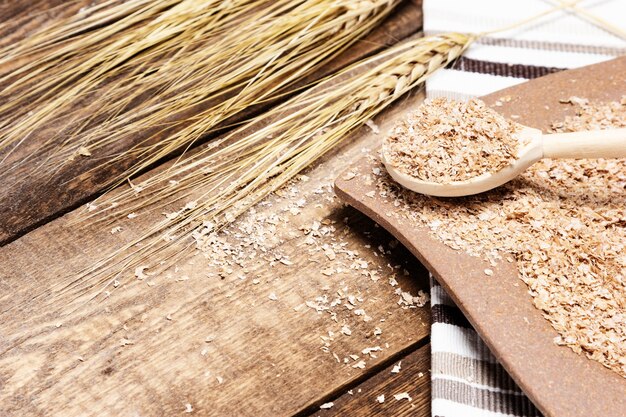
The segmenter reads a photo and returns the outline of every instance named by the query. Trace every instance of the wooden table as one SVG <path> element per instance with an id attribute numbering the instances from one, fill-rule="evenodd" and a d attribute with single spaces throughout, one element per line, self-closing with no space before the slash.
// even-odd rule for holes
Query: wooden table
<path id="1" fill-rule="evenodd" d="M 344 206 L 332 195 L 331 182 L 346 164 L 381 139 L 369 128 L 355 131 L 344 146 L 305 173 L 293 186 L 306 202 L 298 213 L 289 211 L 295 197 L 285 189 L 258 207 L 256 217 L 281 213 L 268 255 L 243 266 L 233 265 L 231 274 L 201 255 L 179 262 L 174 273 L 140 280 L 133 276 L 120 277 L 121 286 L 105 296 L 93 282 L 71 282 L 74 274 L 141 233 L 152 218 L 148 216 L 121 222 L 124 232 L 112 234 L 101 225 L 85 229 L 76 226 L 83 204 L 102 192 L 106 170 L 89 171 L 89 162 L 75 165 L 55 179 L 34 175 L 21 182 L 19 172 L 4 181 L 0 191 L 0 268 L 0 415 L 176 415 L 189 411 L 196 415 L 322 415 L 427 416 L 430 412 L 429 308 L 405 305 L 398 290 L 414 295 L 428 288 L 427 271 L 387 233 L 353 209 Z M 405 1 L 384 25 L 315 76 L 320 76 L 415 34 L 421 29 L 421 5 L 417 1 Z M 20 27 L 3 32 L 6 41 L 47 20 L 61 1 L 41 0 L 34 3 L 38 11 L 53 10 L 24 21 Z M 382 131 L 406 108 L 416 105 L 422 97 L 414 92 L 376 120 Z M 29 2 L 22 0 L 0 7 L 3 22 L 29 13 Z M 308 304 L 323 296 L 340 298 L 340 303 L 320 312 Z M 341 244 L 345 252 L 333 254 L 324 251 L 324 244 Z M 244 217 L 228 229 L 235 234 L 246 221 Z M 394 400 L 394 394 L 407 392 L 413 400 Z M 311 224 L 325 230 L 311 239 Z M 332 408 L 320 409 L 321 404 L 333 402 Z M 390 372 L 401 361 L 401 371 Z"/>

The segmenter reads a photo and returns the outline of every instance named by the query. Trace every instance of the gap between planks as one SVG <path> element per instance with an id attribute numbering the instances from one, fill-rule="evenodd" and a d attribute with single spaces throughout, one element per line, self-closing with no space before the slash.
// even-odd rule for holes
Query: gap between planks
<path id="1" fill-rule="evenodd" d="M 370 416 L 387 416 L 391 415 L 399 417 L 406 415 L 425 417 L 430 416 L 430 338 L 427 337 L 389 357 L 349 384 L 335 389 L 329 394 L 297 413 L 293 417 L 319 416 L 324 417 L 347 415 Z M 404 400 L 396 401 L 392 395 L 407 391 L 413 397 L 411 401 Z M 324 410 L 320 409 L 321 404 L 333 402 L 332 408 Z M 402 363 L 400 372 L 395 374 L 391 372 L 398 363 Z M 381 394 L 385 394 L 385 403 L 379 403 L 376 399 Z"/>

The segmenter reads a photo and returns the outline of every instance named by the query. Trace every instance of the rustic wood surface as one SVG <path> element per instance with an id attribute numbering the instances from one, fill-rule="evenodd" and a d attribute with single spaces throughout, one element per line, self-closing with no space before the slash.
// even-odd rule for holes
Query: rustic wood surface
<path id="1" fill-rule="evenodd" d="M 396 417 L 413 416 L 430 416 L 430 351 L 427 345 L 405 356 L 399 361 L 389 366 L 358 385 L 352 388 L 336 399 L 328 400 L 334 404 L 331 409 L 321 409 L 310 415 L 319 417 L 342 416 L 392 416 Z M 402 399 L 396 400 L 394 395 L 406 393 L 410 396 L 412 400 Z M 400 372 L 392 373 L 393 368 L 400 363 Z M 384 398 L 379 398 L 382 394 Z"/>
<path id="2" fill-rule="evenodd" d="M 69 2 L 64 0 L 42 0 L 22 1 L 4 0 L 0 2 L 0 46 L 7 45 L 19 39 L 23 38 L 29 33 L 38 29 L 53 19 L 68 16 L 75 14 L 80 8 L 92 3 L 88 0 L 74 0 Z"/>
<path id="3" fill-rule="evenodd" d="M 119 223 L 125 231 L 114 235 L 107 230 L 84 231 L 70 226 L 80 213 L 74 212 L 43 226 L 0 249 L 0 320 L 1 324 L 0 361 L 3 394 L 2 411 L 6 414 L 92 415 L 115 414 L 167 415 L 184 411 L 189 403 L 198 415 L 287 415 L 307 412 L 361 380 L 370 372 L 397 361 L 403 352 L 423 343 L 429 332 L 429 309 L 399 307 L 396 287 L 414 294 L 428 286 L 426 271 L 400 246 L 390 251 L 390 236 L 354 211 L 343 207 L 331 193 L 316 194 L 320 184 L 330 184 L 335 175 L 366 146 L 374 146 L 380 138 L 364 129 L 354 133 L 350 146 L 307 173 L 309 180 L 299 185 L 300 193 L 308 199 L 305 210 L 279 227 L 280 241 L 270 251 L 288 258 L 292 265 L 272 264 L 262 258 L 220 280 L 220 268 L 198 255 L 176 267 L 178 271 L 138 281 L 133 275 L 120 277 L 121 285 L 106 296 L 86 301 L 101 288 L 86 282 L 81 291 L 63 290 L 75 272 L 90 265 L 95 259 L 137 236 L 151 219 L 142 216 Z M 377 281 L 350 269 L 350 260 L 341 258 L 330 263 L 322 251 L 309 251 L 301 227 L 327 218 L 336 229 L 333 240 L 342 241 L 380 275 Z M 332 321 L 328 313 L 319 314 L 302 304 L 328 293 L 331 298 L 342 287 L 364 301 L 356 303 L 374 320 L 367 322 L 342 306 L 336 308 L 338 322 Z M 352 354 L 360 357 L 344 365 L 320 349 L 329 330 L 335 334 L 329 348 L 341 359 Z M 290 201 L 276 196 L 258 210 L 259 214 L 280 213 Z M 404 101 L 379 122 L 386 127 L 403 107 L 414 105 L 419 96 Z M 347 272 L 328 277 L 319 272 L 327 266 L 339 265 Z M 362 352 L 364 348 L 382 346 L 372 359 Z M 340 333 L 343 323 L 353 331 L 350 337 Z M 389 284 L 390 277 L 397 277 L 398 287 Z M 372 333 L 376 326 L 383 331 L 378 337 Z M 364 359 L 365 369 L 353 367 Z M 406 268 L 409 274 L 390 274 Z M 211 343 L 204 342 L 209 334 L 215 338 Z"/>
<path id="4" fill-rule="evenodd" d="M 426 374 L 429 359 L 424 348 L 429 332 L 429 309 L 400 304 L 399 290 L 415 295 L 428 288 L 427 271 L 400 245 L 368 219 L 340 203 L 332 192 L 332 180 L 348 162 L 379 142 L 380 137 L 366 128 L 353 133 L 342 150 L 324 159 L 293 186 L 307 203 L 297 216 L 286 210 L 293 202 L 289 195 L 275 195 L 257 208 L 255 217 L 279 217 L 266 225 L 274 238 L 255 258 L 231 267 L 232 273 L 199 253 L 167 272 L 140 280 L 131 272 L 120 276 L 117 287 L 104 289 L 87 278 L 74 283 L 75 274 L 139 235 L 162 214 L 153 214 L 117 222 L 123 229 L 122 233 L 110 234 L 110 227 L 77 228 L 75 223 L 83 210 L 70 212 L 33 230 L 0 250 L 0 415 L 171 415 L 190 411 L 196 415 L 308 415 L 329 399 L 339 397 L 352 387 L 410 390 L 414 400 L 397 408 L 413 415 L 428 415 L 426 377 L 411 382 L 413 369 Z M 62 207 L 73 207 L 81 198 L 68 199 L 65 192 L 49 187 L 37 190 L 30 204 L 48 214 L 42 221 L 64 211 L 45 201 L 72 201 Z M 410 95 L 375 121 L 385 130 L 404 109 L 418 104 L 421 95 Z M 400 381 L 385 383 L 386 369 L 414 350 Z M 331 300 L 341 294 L 341 303 L 319 313 L 305 304 L 325 295 Z M 316 221 L 332 232 L 309 241 L 304 231 Z M 347 253 L 339 253 L 331 259 L 322 249 L 323 244 L 343 244 Z M 237 231 L 249 221 L 245 216 L 229 229 L 231 245 L 237 246 Z M 366 406 L 339 398 L 346 415 Z M 79 185 L 83 196 L 97 194 L 98 186 L 89 181 Z M 387 415 L 394 408 L 391 403 L 377 409 L 369 406 L 369 414 Z M 3 214 L 1 224 L 20 213 Z M 332 276 L 320 272 L 329 267 L 334 269 Z M 375 373 L 373 383 L 365 381 Z M 415 3 L 406 9 L 415 11 Z"/>
<path id="5" fill-rule="evenodd" d="M 42 170 L 32 173 L 32 167 L 45 158 L 45 154 L 41 155 L 31 146 L 23 146 L 12 154 L 4 166 L 9 166 L 11 162 L 19 161 L 28 155 L 32 162 L 12 171 L 9 176 L 1 174 L 3 185 L 0 189 L 0 245 L 5 244 L 33 229 L 71 210 L 93 198 L 105 188 L 112 177 L 123 172 L 136 161 L 132 158 L 121 159 L 113 165 L 98 167 L 102 162 L 98 154 L 90 158 L 80 158 L 65 166 L 51 178 L 50 174 Z M 421 0 L 407 0 L 401 4 L 385 23 L 375 30 L 371 34 L 307 79 L 302 81 L 302 85 L 320 78 L 402 39 L 418 31 L 422 25 Z M 123 152 L 147 137 L 151 132 L 139 132 L 127 141 L 119 142 L 101 152 L 106 155 Z M 268 108 L 264 106 L 242 114 L 225 122 L 227 126 Z M 0 8 L 0 18 L 5 18 L 16 12 L 21 16 L 28 16 L 27 11 L 11 12 L 13 7 Z M 15 29 L 13 36 L 19 37 L 32 28 L 31 24 Z M 45 5 L 51 6 L 59 2 L 48 0 L 41 0 L 38 4 L 38 9 L 43 9 Z M 45 126 L 36 133 L 44 136 L 53 134 Z M 38 12 L 36 17 L 31 21 L 41 24 L 43 13 Z M 20 6 L 26 2 L 17 2 Z"/>

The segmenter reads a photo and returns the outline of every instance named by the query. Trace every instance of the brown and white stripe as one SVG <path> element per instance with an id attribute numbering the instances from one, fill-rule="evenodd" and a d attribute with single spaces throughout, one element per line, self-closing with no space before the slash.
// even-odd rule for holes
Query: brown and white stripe
<path id="1" fill-rule="evenodd" d="M 438 72 L 428 80 L 426 87 L 427 96 L 431 98 L 441 96 L 461 100 L 488 94 L 498 90 L 558 71 L 592 64 L 626 54 L 626 41 L 570 11 L 560 11 L 551 14 L 530 25 L 480 39 L 452 66 Z M 432 361 L 432 415 L 437 417 L 540 416 L 538 411 L 496 360 L 471 326 L 443 289 L 431 279 L 431 299 L 433 323 L 431 339 Z M 561 0 L 537 0 L 515 1 L 489 0 L 424 0 L 424 32 L 429 35 L 452 31 L 477 33 L 509 26 L 528 17 L 536 15 L 556 5 Z M 626 33 L 626 0 L 584 0 L 576 5 Z"/>
<path id="2" fill-rule="evenodd" d="M 454 66 L 438 72 L 427 83 L 427 96 L 432 97 L 442 96 L 457 99 L 466 99 L 487 94 L 538 77 L 561 70 L 589 65 L 626 54 L 626 41 L 569 11 L 560 11 L 549 15 L 530 25 L 485 37 L 477 41 Z M 424 31 L 429 35 L 451 31 L 471 32 L 475 33 L 507 26 L 548 9 L 556 4 L 556 0 L 529 0 L 522 2 L 510 2 L 498 0 L 424 0 Z M 606 0 L 601 2 L 593 1 L 579 1 L 578 6 L 607 22 L 626 31 L 626 2 L 618 0 Z"/>
<path id="3" fill-rule="evenodd" d="M 493 356 L 458 308 L 454 304 L 439 284 L 431 276 L 432 333 L 431 338 L 432 359 L 431 366 L 432 390 L 432 404 L 433 416 L 445 417 L 456 416 L 470 417 L 475 416 L 516 416 L 533 417 L 541 415 Z"/>

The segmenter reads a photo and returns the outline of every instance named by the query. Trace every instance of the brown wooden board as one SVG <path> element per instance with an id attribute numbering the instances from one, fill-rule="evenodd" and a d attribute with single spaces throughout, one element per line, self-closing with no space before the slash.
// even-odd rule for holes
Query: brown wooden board
<path id="1" fill-rule="evenodd" d="M 606 416 L 623 417 L 626 413 L 626 380 L 597 363 L 575 353 L 568 348 L 556 346 L 553 342 L 556 333 L 533 305 L 524 285 L 520 280 L 515 265 L 504 262 L 492 267 L 479 259 L 454 250 L 433 238 L 427 230 L 399 216 L 390 215 L 394 210 L 393 203 L 384 201 L 377 193 L 373 199 L 365 195 L 375 189 L 375 185 L 367 185 L 362 174 L 346 182 L 340 174 L 335 184 L 337 195 L 372 218 L 398 238 L 436 277 L 470 321 L 500 362 L 541 411 L 548 417 L 573 417 Z M 609 62 L 551 75 L 500 91 L 485 97 L 485 101 L 492 106 L 499 97 L 510 96 L 511 101 L 496 109 L 507 116 L 518 115 L 520 123 L 546 130 L 551 122 L 561 120 L 572 111 L 572 106 L 559 103 L 559 99 L 576 96 L 605 101 L 619 100 L 626 92 L 626 56 Z M 349 170 L 370 174 L 374 164 L 367 158 L 361 158 Z M 493 269 L 495 278 L 486 278 L 483 270 L 488 267 Z"/>
<path id="2" fill-rule="evenodd" d="M 255 208 L 259 216 L 277 215 L 290 221 L 278 221 L 273 246 L 243 267 L 234 264 L 232 273 L 223 275 L 223 267 L 200 255 L 184 260 L 167 273 L 138 280 L 131 270 L 119 277 L 120 285 L 106 293 L 88 278 L 69 289 L 77 272 L 139 236 L 163 216 L 160 212 L 141 214 L 135 219 L 121 219 L 106 227 L 100 224 L 82 230 L 76 223 L 84 210 L 73 211 L 0 248 L 0 415 L 185 415 L 186 404 L 193 406 L 193 415 L 242 416 L 306 415 L 365 379 L 370 374 L 393 364 L 403 353 L 424 345 L 430 330 L 429 309 L 399 306 L 398 288 L 414 294 L 429 287 L 426 271 L 401 245 L 395 246 L 392 237 L 368 218 L 339 201 L 332 191 L 332 181 L 345 165 L 379 140 L 368 127 L 353 132 L 342 150 L 323 159 L 295 184 L 306 203 L 297 216 L 286 210 L 294 201 L 288 187 Z M 308 245 L 302 228 L 310 227 L 315 221 L 334 227 L 334 234 L 316 242 L 343 241 L 367 263 L 366 269 L 379 271 L 375 280 L 341 253 L 332 262 L 317 245 Z M 326 312 L 318 313 L 304 304 L 325 294 L 330 298 L 344 287 L 364 300 L 356 302 L 372 320 L 368 321 L 345 306 L 345 300 L 336 309 L 338 323 Z M 320 272 L 328 266 L 342 264 L 342 272 L 327 276 Z M 321 349 L 330 330 L 335 333 L 328 353 Z M 382 125 L 396 113 L 393 107 L 376 121 Z M 382 346 L 374 358 L 362 353 L 364 348 Z M 275 255 L 286 256 L 291 265 L 271 261 Z M 350 337 L 340 332 L 342 322 L 350 326 Z M 245 218 L 238 220 L 228 232 L 235 232 Z M 110 233 L 111 227 L 121 225 L 122 233 Z M 361 358 L 342 363 L 351 353 Z M 234 245 L 246 236 L 231 236 Z M 395 287 L 388 279 L 393 275 L 397 280 Z M 374 335 L 374 327 L 380 327 L 382 334 Z M 353 366 L 364 359 L 365 368 Z M 216 338 L 207 344 L 207 335 Z"/>
<path id="3" fill-rule="evenodd" d="M 321 409 L 311 415 L 311 417 L 352 416 L 366 417 L 370 416 L 419 417 L 430 417 L 431 413 L 430 364 L 430 350 L 428 344 L 408 354 L 363 382 L 347 391 L 338 398 L 328 400 L 334 404 L 330 409 Z M 412 399 L 402 399 L 396 400 L 394 395 L 406 392 Z M 401 367 L 397 374 L 391 372 L 398 363 Z M 382 404 L 378 399 L 379 395 L 384 395 Z"/>
<path id="4" fill-rule="evenodd" d="M 59 171 L 51 178 L 50 174 L 41 170 L 33 172 L 32 168 L 47 156 L 38 154 L 36 149 L 31 146 L 24 146 L 11 155 L 11 161 L 21 161 L 24 157 L 29 156 L 30 162 L 2 177 L 0 192 L 0 246 L 90 200 L 104 189 L 113 177 L 127 170 L 136 161 L 131 157 L 121 159 L 113 165 L 99 166 L 103 162 L 99 155 L 94 155 L 90 158 L 79 158 Z M 418 31 L 422 24 L 421 0 L 405 0 L 382 25 L 331 62 L 300 83 L 300 87 L 323 77 L 358 60 L 374 53 Z M 135 136 L 126 141 L 115 144 L 102 152 L 107 155 L 111 154 L 122 153 L 148 136 L 150 132 L 138 132 Z M 228 126 L 266 110 L 272 103 L 250 109 L 222 124 Z M 55 131 L 51 125 L 40 129 L 44 139 Z M 33 22 L 43 25 L 46 13 L 38 13 Z M 59 2 L 43 1 L 37 5 L 50 7 Z M 21 0 L 14 6 L 23 5 L 30 2 Z M 0 165 L 0 174 L 7 165 L 6 161 L 4 167 Z M 29 15 L 25 10 L 21 14 Z M 20 31 L 16 36 L 24 34 Z"/>

